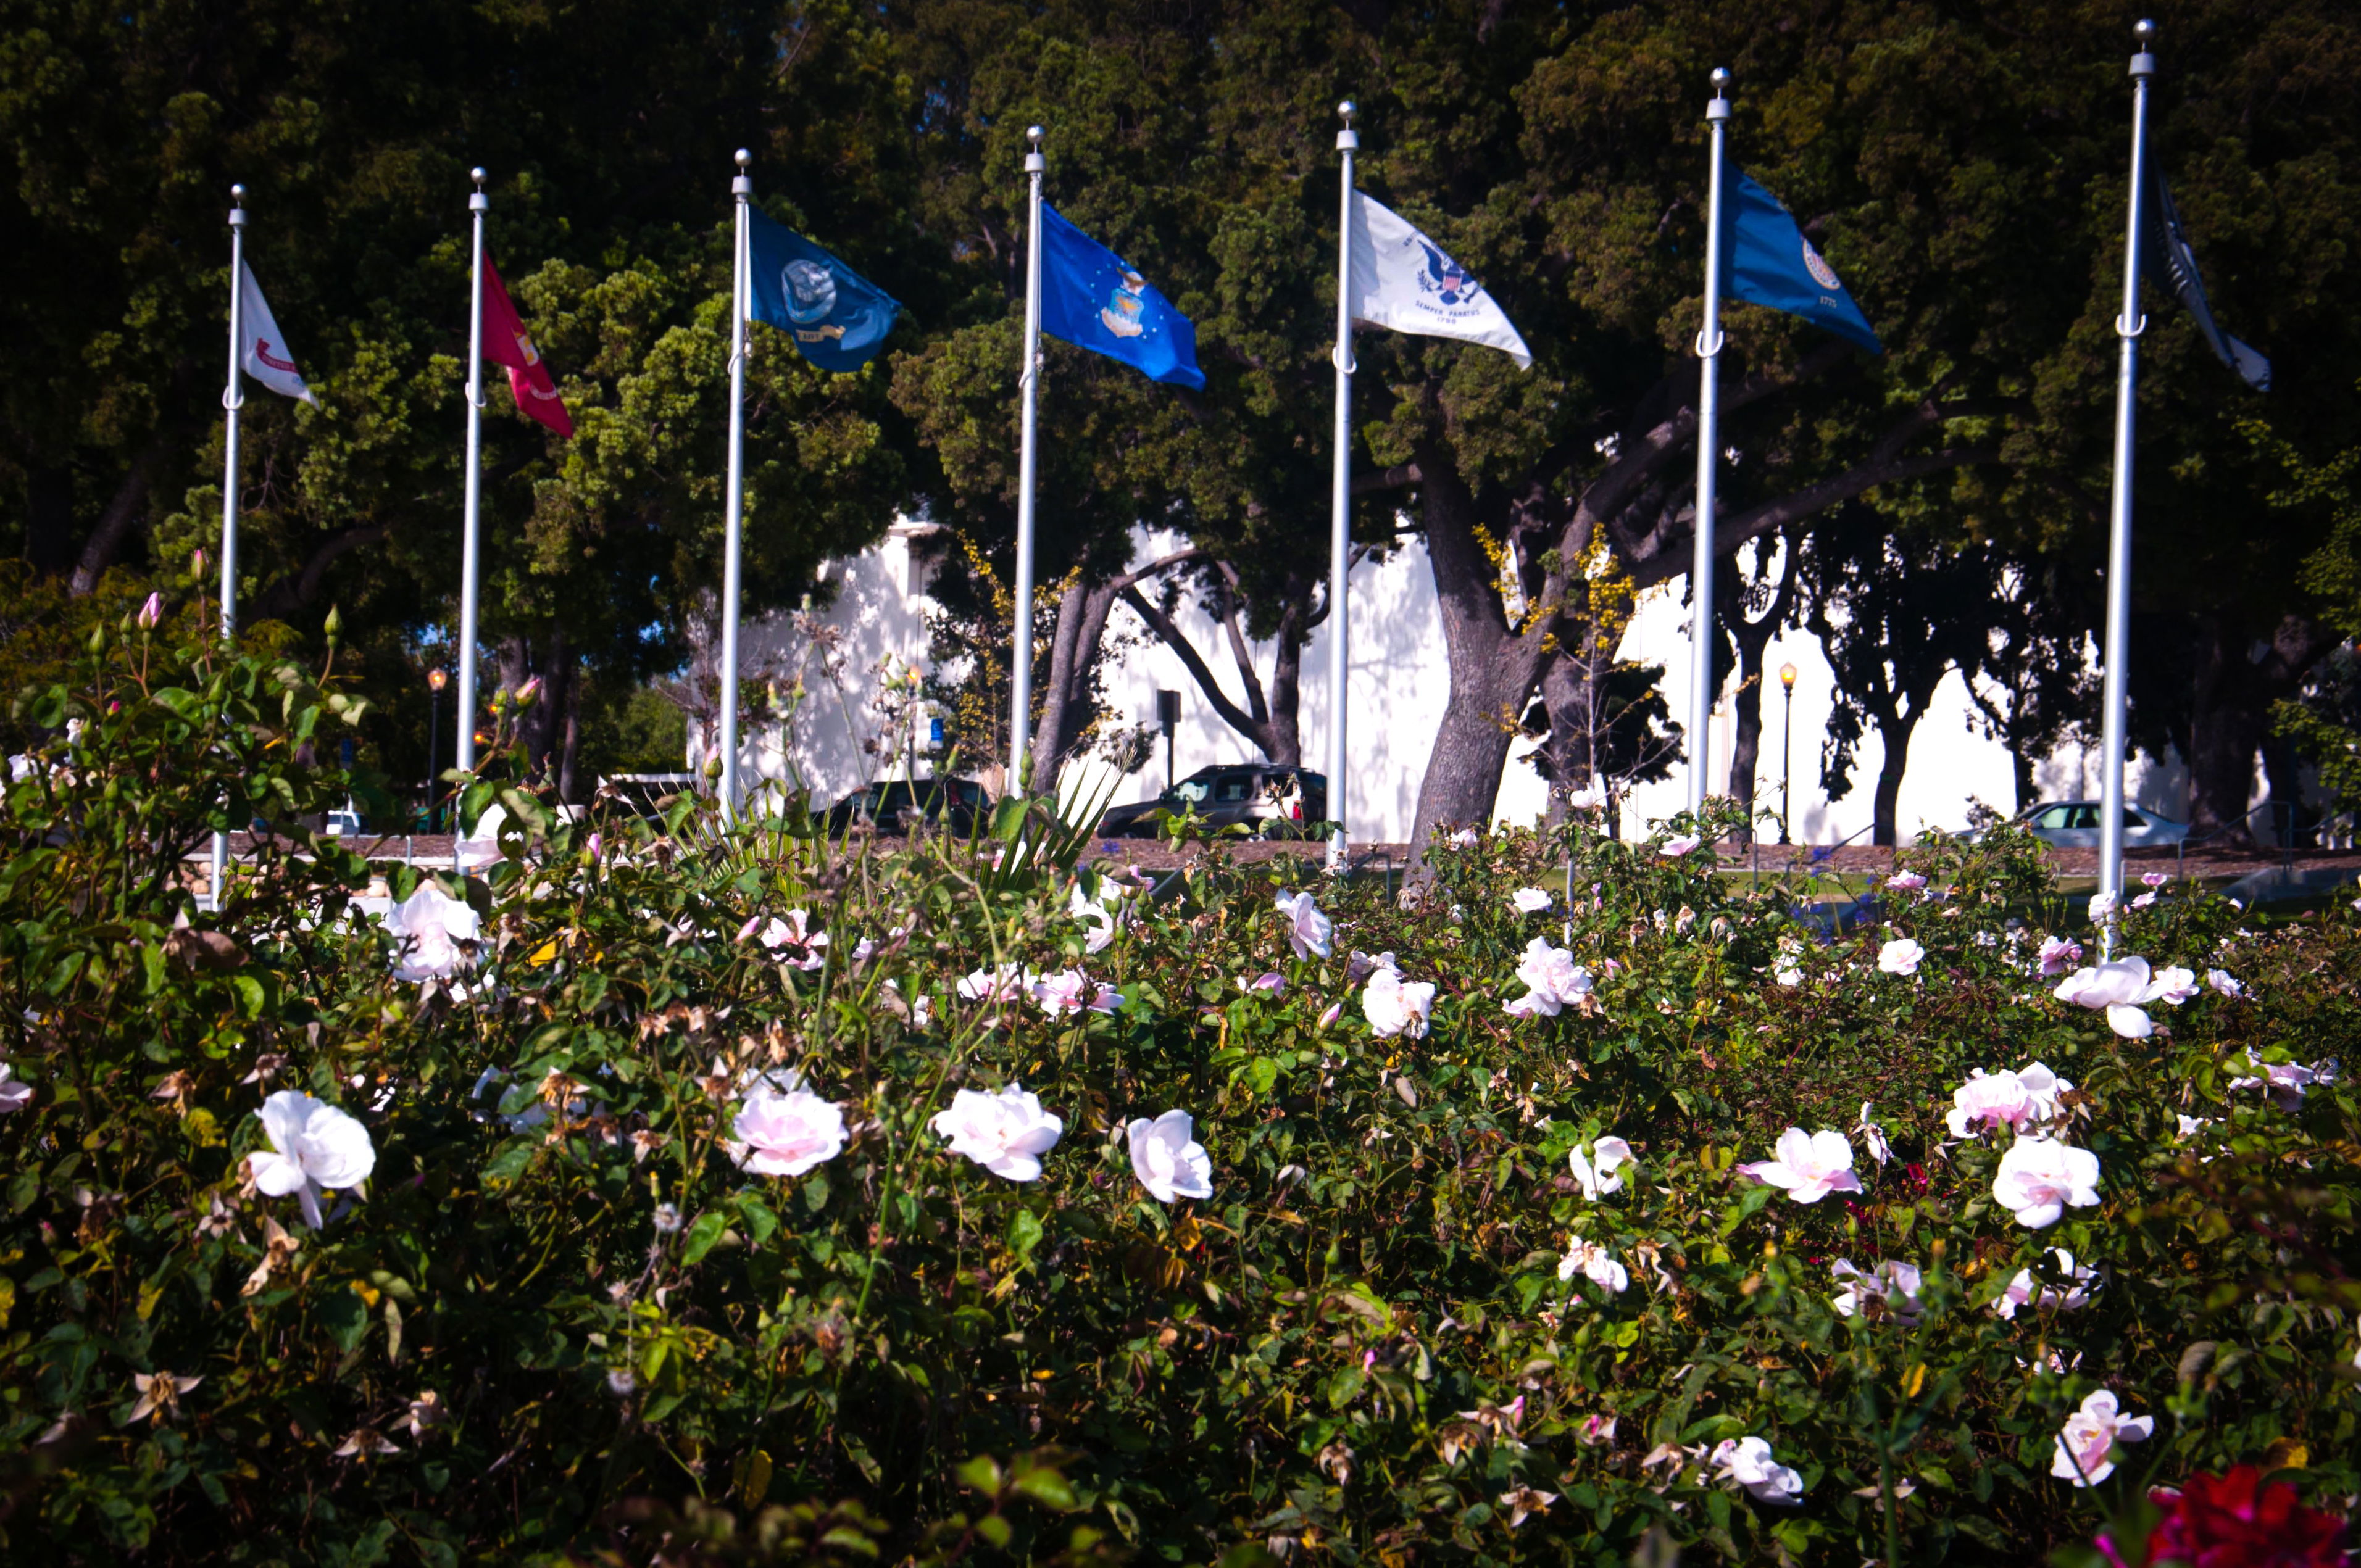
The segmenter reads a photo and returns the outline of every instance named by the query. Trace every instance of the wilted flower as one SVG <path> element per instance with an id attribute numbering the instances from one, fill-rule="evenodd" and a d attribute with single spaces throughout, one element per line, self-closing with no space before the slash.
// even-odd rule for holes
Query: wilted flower
<path id="1" fill-rule="evenodd" d="M 2056 1272 L 2068 1282 L 2064 1292 L 2037 1281 L 2030 1268 L 2019 1271 L 1998 1297 L 1990 1303 L 1993 1312 L 2005 1320 L 2014 1320 L 2020 1307 L 2079 1309 L 2087 1303 L 2099 1277 L 2097 1269 L 2077 1264 L 2072 1254 L 2061 1248 L 2052 1248 L 2049 1255 L 2056 1260 Z"/>
<path id="2" fill-rule="evenodd" d="M 1776 1140 L 1773 1159 L 1741 1165 L 1736 1169 L 1760 1182 L 1786 1190 L 1793 1201 L 1810 1204 L 1831 1192 L 1863 1190 L 1852 1171 L 1853 1153 L 1850 1143 L 1843 1133 L 1826 1129 L 1809 1135 L 1798 1127 L 1789 1127 Z"/>
<path id="3" fill-rule="evenodd" d="M 1268 971 L 1250 981 L 1242 980 L 1239 983 L 1241 991 L 1249 995 L 1260 993 L 1275 1000 L 1283 995 L 1286 988 L 1285 978 L 1275 971 Z"/>
<path id="4" fill-rule="evenodd" d="M 1514 1529 L 1521 1525 L 1529 1515 L 1544 1512 L 1558 1497 L 1558 1494 L 1537 1490 L 1528 1486 L 1521 1484 L 1510 1490 L 1500 1494 L 1498 1499 L 1499 1506 L 1510 1512 L 1509 1527 Z"/>
<path id="5" fill-rule="evenodd" d="M 423 1439 L 430 1431 L 445 1423 L 449 1417 L 448 1409 L 444 1406 L 435 1391 L 426 1390 L 409 1405 L 407 1415 L 408 1429 L 414 1441 Z"/>
<path id="6" fill-rule="evenodd" d="M 1758 1500 L 1780 1506 L 1798 1506 L 1804 1486 L 1799 1472 L 1776 1463 L 1768 1442 L 1759 1437 L 1750 1436 L 1735 1440 L 1725 1440 L 1713 1450 L 1710 1461 L 1717 1479 L 1734 1482 Z"/>
<path id="7" fill-rule="evenodd" d="M 2245 995 L 2245 989 L 2242 983 L 2224 970 L 2218 969 L 2208 969 L 2205 978 L 2206 985 L 2219 994 L 2226 997 L 2236 998 Z"/>
<path id="8" fill-rule="evenodd" d="M 962 1089 L 957 1091 L 951 1106 L 933 1116 L 930 1124 L 952 1150 L 1006 1179 L 1030 1182 L 1041 1175 L 1040 1157 L 1056 1145 L 1062 1134 L 1063 1121 L 1043 1110 L 1036 1095 L 1013 1083 L 994 1093 Z"/>
<path id="9" fill-rule="evenodd" d="M 1357 985 L 1369 975 L 1378 970 L 1396 970 L 1398 966 L 1395 956 L 1390 950 L 1371 955 L 1356 950 L 1349 952 L 1345 981 L 1349 985 Z"/>
<path id="10" fill-rule="evenodd" d="M 1900 938 L 1885 941 L 1880 950 L 1876 967 L 1883 972 L 1902 976 L 1914 976 L 1926 955 L 1926 948 L 1909 938 Z"/>
<path id="11" fill-rule="evenodd" d="M 1340 1486 L 1349 1485 L 1354 1470 L 1355 1452 L 1341 1436 L 1333 1440 L 1321 1450 L 1314 1459 L 1317 1467 L 1331 1476 Z"/>
<path id="12" fill-rule="evenodd" d="M 1620 1136 L 1608 1135 L 1594 1141 L 1587 1155 L 1578 1143 L 1569 1153 L 1569 1164 L 1573 1175 L 1587 1199 L 1593 1201 L 1623 1189 L 1620 1167 L 1637 1164 L 1630 1144 Z"/>
<path id="13" fill-rule="evenodd" d="M 2051 936 L 2045 938 L 2038 952 L 2039 972 L 2045 979 L 2080 964 L 2084 953 L 2081 944 L 2060 937 Z"/>
<path id="14" fill-rule="evenodd" d="M 271 1216 L 265 1214 L 262 1219 L 264 1243 L 262 1258 L 241 1287 L 241 1297 L 251 1297 L 265 1288 L 273 1272 L 291 1260 L 300 1249 L 299 1245 Z"/>
<path id="15" fill-rule="evenodd" d="M 22 1109 L 30 1102 L 35 1092 L 31 1085 L 14 1077 L 12 1065 L 5 1060 L 0 1060 L 0 1113 L 15 1112 Z"/>
<path id="16" fill-rule="evenodd" d="M 1894 1260 L 1882 1261 L 1865 1272 L 1848 1260 L 1840 1257 L 1831 1266 L 1831 1275 L 1845 1286 L 1831 1300 L 1839 1316 L 1855 1317 L 1871 1299 L 1881 1300 L 1901 1321 L 1915 1321 L 1920 1311 L 1921 1271 L 1913 1264 Z"/>
<path id="17" fill-rule="evenodd" d="M 1881 1167 L 1889 1162 L 1892 1157 L 1891 1145 L 1882 1128 L 1871 1119 L 1873 1103 L 1863 1101 L 1861 1108 L 1860 1118 L 1854 1131 L 1860 1136 L 1874 1160 Z"/>
<path id="18" fill-rule="evenodd" d="M 1182 1197 L 1201 1199 L 1210 1197 L 1210 1157 L 1202 1145 L 1193 1139 L 1193 1121 L 1188 1113 L 1176 1108 L 1152 1120 L 1137 1117 L 1126 1125 L 1133 1172 L 1139 1182 L 1159 1201 L 1169 1204 Z"/>
<path id="19" fill-rule="evenodd" d="M 449 897 L 432 883 L 422 883 L 409 898 L 390 909 L 384 917 L 387 929 L 396 938 L 395 977 L 414 983 L 445 979 L 472 964 L 469 949 L 480 938 L 481 918 L 465 901 Z"/>
<path id="20" fill-rule="evenodd" d="M 1563 1281 L 1570 1281 L 1578 1272 L 1611 1292 L 1620 1294 L 1628 1288 L 1629 1276 L 1625 1266 L 1615 1261 L 1606 1247 L 1574 1235 L 1558 1265 L 1558 1277 Z"/>
<path id="21" fill-rule="evenodd" d="M 1310 892 L 1300 892 L 1291 896 L 1280 894 L 1276 901 L 1276 911 L 1288 918 L 1287 935 L 1296 958 L 1302 959 L 1314 956 L 1328 957 L 1332 949 L 1333 921 L 1318 910 Z"/>
<path id="22" fill-rule="evenodd" d="M 1575 963 L 1570 950 L 1551 945 L 1544 937 L 1530 939 L 1516 978 L 1529 988 L 1527 995 L 1503 1003 L 1505 1012 L 1513 1016 L 1556 1016 L 1565 1006 L 1590 1007 L 1593 981 L 1589 970 Z"/>
<path id="23" fill-rule="evenodd" d="M 840 1154 L 847 1138 L 841 1107 L 799 1086 L 788 1093 L 755 1092 L 738 1106 L 731 1124 L 733 1140 L 723 1146 L 734 1162 L 750 1172 L 792 1178 L 799 1176 Z"/>
<path id="24" fill-rule="evenodd" d="M 324 1224 L 318 1196 L 324 1190 L 351 1189 L 363 1183 L 374 1168 L 375 1152 L 367 1130 L 346 1112 L 291 1089 L 272 1093 L 265 1102 L 259 1116 L 273 1150 L 251 1152 L 247 1157 L 249 1173 L 258 1190 L 271 1196 L 299 1195 L 305 1223 L 315 1231 Z"/>
<path id="25" fill-rule="evenodd" d="M 616 1367 L 608 1372 L 606 1381 L 609 1392 L 619 1398 L 627 1398 L 636 1390 L 637 1381 L 635 1375 L 629 1368 Z"/>
<path id="26" fill-rule="evenodd" d="M 2118 1442 L 2144 1442 L 2153 1431 L 2152 1417 L 2120 1417 L 2117 1398 L 2112 1391 L 2103 1388 L 2085 1397 L 2079 1410 L 2069 1417 L 2056 1440 L 2051 1475 L 2070 1481 L 2078 1489 L 2096 1486 L 2113 1473 L 2115 1466 L 2109 1453 Z"/>
<path id="27" fill-rule="evenodd" d="M 1384 1038 L 1404 1035 L 1416 1039 L 1427 1035 L 1435 989 L 1433 983 L 1404 981 L 1396 970 L 1389 968 L 1374 971 L 1362 993 L 1363 1009 L 1373 1034 Z"/>
<path id="28" fill-rule="evenodd" d="M 1664 858 L 1678 858 L 1686 856 L 1696 850 L 1701 841 L 1697 836 L 1683 836 L 1669 839 L 1661 847 L 1660 855 Z"/>
<path id="29" fill-rule="evenodd" d="M 203 1376 L 181 1377 L 168 1371 L 160 1371 L 153 1375 L 135 1374 L 133 1379 L 139 1397 L 126 1420 L 131 1423 L 153 1416 L 159 1420 L 168 1420 L 178 1411 L 178 1396 L 192 1390 L 203 1381 Z"/>
<path id="30" fill-rule="evenodd" d="M 1616 1434 L 1617 1417 L 1593 1414 L 1583 1419 L 1575 1429 L 1575 1434 L 1578 1442 L 1587 1446 L 1599 1446 L 1612 1442 Z"/>
<path id="31" fill-rule="evenodd" d="M 1552 895 L 1544 890 L 1529 886 L 1516 889 L 1510 896 L 1511 905 L 1521 914 L 1536 913 L 1549 908 L 1553 902 Z"/>
<path id="32" fill-rule="evenodd" d="M 372 1428 L 363 1427 L 354 1431 L 334 1453 L 335 1457 L 369 1457 L 400 1452 L 399 1447 Z"/>
<path id="33" fill-rule="evenodd" d="M 2017 1223 L 2034 1229 L 2047 1228 L 2062 1217 L 2064 1206 L 2094 1206 L 2099 1201 L 2096 1188 L 2101 1166 L 2094 1153 L 2047 1137 L 2020 1137 L 2003 1156 L 1993 1181 L 1994 1201 L 2012 1212 Z"/>
<path id="34" fill-rule="evenodd" d="M 652 1214 L 652 1223 L 657 1234 L 669 1235 L 679 1233 L 685 1222 L 684 1216 L 677 1204 L 667 1201 L 658 1204 Z"/>

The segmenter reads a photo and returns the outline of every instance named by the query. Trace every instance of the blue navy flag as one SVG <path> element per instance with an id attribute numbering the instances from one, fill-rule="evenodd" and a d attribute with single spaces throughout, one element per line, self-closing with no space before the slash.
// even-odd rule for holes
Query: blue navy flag
<path id="1" fill-rule="evenodd" d="M 879 352 L 899 313 L 898 303 L 832 255 L 749 206 L 750 319 L 769 323 L 789 334 L 807 358 L 826 370 L 855 371 Z"/>
<path id="2" fill-rule="evenodd" d="M 1735 170 L 1734 185 L 1727 194 L 1723 256 L 1725 286 L 1730 296 L 1807 319 L 1875 353 L 1883 353 L 1882 343 L 1831 268 L 1806 239 L 1784 207 L 1766 189 Z"/>
<path id="3" fill-rule="evenodd" d="M 1068 342 L 1132 366 L 1152 378 L 1202 389 L 1206 383 L 1195 361 L 1193 323 L 1123 259 L 1087 236 L 1044 203 L 1042 210 L 1042 323 L 1045 330 Z"/>

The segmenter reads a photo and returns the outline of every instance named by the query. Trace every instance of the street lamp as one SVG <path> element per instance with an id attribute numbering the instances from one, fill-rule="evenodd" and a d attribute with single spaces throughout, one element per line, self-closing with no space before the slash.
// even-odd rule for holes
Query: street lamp
<path id="1" fill-rule="evenodd" d="M 1791 662 L 1783 663 L 1778 673 L 1784 689 L 1783 729 L 1782 831 L 1779 842 L 1783 847 L 1791 843 L 1792 722 L 1793 689 L 1799 673 L 1797 666 Z"/>
<path id="2" fill-rule="evenodd" d="M 430 730 L 427 791 L 428 817 L 427 828 L 430 832 L 434 829 L 436 814 L 436 792 L 439 732 L 439 697 L 448 679 L 447 672 L 440 666 L 429 669 L 426 679 L 430 688 Z"/>

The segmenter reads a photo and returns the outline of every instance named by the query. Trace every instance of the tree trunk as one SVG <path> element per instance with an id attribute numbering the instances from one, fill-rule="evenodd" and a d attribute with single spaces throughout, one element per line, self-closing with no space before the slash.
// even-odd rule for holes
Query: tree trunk
<path id="1" fill-rule="evenodd" d="M 2199 622 L 2199 650 L 2192 707 L 2190 767 L 2193 835 L 2223 834 L 2235 843 L 2254 842 L 2246 817 L 2253 797 L 2256 759 L 2267 729 L 2264 705 L 2251 690 L 2257 673 L 2243 639 L 2219 617 L 2202 617 Z"/>
<path id="2" fill-rule="evenodd" d="M 582 685 L 578 673 L 570 674 L 566 685 L 566 699 L 564 712 L 562 746 L 558 770 L 558 788 L 560 799 L 570 804 L 579 804 L 583 797 L 577 786 L 577 768 L 580 737 L 580 703 Z"/>
<path id="3" fill-rule="evenodd" d="M 88 596 L 109 567 L 119 558 L 123 544 L 141 518 L 154 476 L 165 454 L 165 436 L 160 431 L 134 457 L 128 471 L 82 549 L 70 579 L 70 591 L 75 598 Z"/>
<path id="4" fill-rule="evenodd" d="M 1873 819 L 1872 844 L 1890 847 L 1897 845 L 1898 795 L 1905 773 L 1909 742 L 1923 708 L 1915 703 L 1909 713 L 1886 720 L 1882 715 L 1878 727 L 1883 751 L 1872 798 Z"/>
<path id="5" fill-rule="evenodd" d="M 1421 502 L 1448 660 L 1449 699 L 1419 792 L 1411 839 L 1406 894 L 1421 886 L 1423 850 L 1436 830 L 1489 824 L 1512 739 L 1540 672 L 1542 638 L 1518 635 L 1508 627 L 1495 584 L 1495 567 L 1475 537 L 1472 499 L 1455 471 L 1439 454 L 1421 453 Z"/>
<path id="6" fill-rule="evenodd" d="M 1542 676 L 1542 692 L 1550 730 L 1535 760 L 1549 786 L 1544 818 L 1545 828 L 1554 829 L 1565 823 L 1573 790 L 1589 785 L 1593 779 L 1598 661 L 1567 653 L 1553 660 Z"/>
<path id="7" fill-rule="evenodd" d="M 1031 787 L 1037 794 L 1054 795 L 1063 767 L 1078 749 L 1090 719 L 1090 682 L 1108 614 L 1121 589 L 1112 582 L 1093 585 L 1078 579 L 1061 596 L 1049 667 L 1043 685 L 1043 705 L 1027 753 L 1031 770 Z"/>
<path id="8" fill-rule="evenodd" d="M 27 470 L 27 520 L 25 557 L 36 576 L 49 579 L 70 571 L 76 554 L 73 545 L 73 470 L 67 465 L 32 466 Z"/>
<path id="9" fill-rule="evenodd" d="M 1302 763 L 1300 715 L 1302 648 L 1301 620 L 1297 605 L 1283 613 L 1278 634 L 1268 702 L 1246 654 L 1235 658 L 1246 696 L 1244 707 L 1229 696 L 1211 666 L 1170 616 L 1134 587 L 1126 587 L 1120 598 L 1180 659 L 1216 716 L 1258 749 L 1271 764 L 1300 767 Z"/>

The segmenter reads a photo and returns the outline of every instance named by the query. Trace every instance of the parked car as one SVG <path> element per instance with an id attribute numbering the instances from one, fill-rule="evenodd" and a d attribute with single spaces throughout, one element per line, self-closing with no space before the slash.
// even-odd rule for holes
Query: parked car
<path id="1" fill-rule="evenodd" d="M 972 837 L 988 818 L 994 803 L 980 784 L 972 780 L 955 777 L 879 783 L 866 786 L 840 801 L 823 815 L 828 832 L 840 837 L 857 824 L 882 835 L 900 835 L 918 821 L 946 828 L 959 837 Z"/>
<path id="2" fill-rule="evenodd" d="M 1325 775 L 1297 768 L 1262 763 L 1214 764 L 1199 770 L 1151 800 L 1111 808 L 1102 817 L 1100 835 L 1110 838 L 1158 836 L 1167 815 L 1177 815 L 1188 805 L 1215 828 L 1243 823 L 1261 837 L 1279 837 L 1301 833 L 1327 817 Z"/>
<path id="3" fill-rule="evenodd" d="M 2018 820 L 2037 838 L 2058 848 L 2099 848 L 2101 840 L 2102 802 L 2083 800 L 2043 803 L 2021 814 Z M 2139 806 L 2125 807 L 2124 841 L 2126 848 L 2163 847 L 2180 843 L 2189 834 L 2189 825 Z"/>

